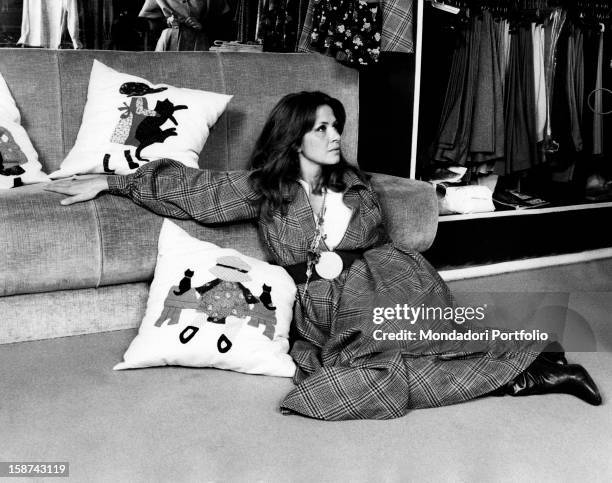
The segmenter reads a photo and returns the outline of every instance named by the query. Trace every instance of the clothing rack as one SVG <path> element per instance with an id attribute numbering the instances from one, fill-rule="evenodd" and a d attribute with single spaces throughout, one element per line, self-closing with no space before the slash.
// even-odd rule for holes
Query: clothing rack
<path id="1" fill-rule="evenodd" d="M 458 8 L 460 16 L 469 16 L 486 8 L 493 13 L 494 17 L 514 18 L 518 21 L 525 20 L 531 20 L 547 14 L 556 8 L 561 8 L 567 11 L 569 15 L 582 19 L 585 24 L 596 27 L 600 24 L 609 25 L 612 20 L 612 0 L 583 0 L 579 1 L 569 0 L 439 0 L 434 3 Z M 433 3 L 433 0 L 426 0 Z"/>
<path id="2" fill-rule="evenodd" d="M 422 47 L 424 23 L 423 18 L 424 7 L 426 1 L 436 4 L 454 8 L 449 9 L 443 8 L 446 12 L 457 11 L 455 22 L 469 21 L 470 17 L 479 14 L 485 9 L 492 13 L 494 18 L 503 18 L 519 24 L 537 21 L 537 19 L 546 17 L 556 10 L 562 9 L 567 17 L 587 28 L 597 31 L 608 29 L 612 30 L 612 0 L 456 0 L 417 0 L 417 15 L 415 61 L 415 84 L 413 120 L 413 144 L 410 167 L 410 178 L 416 178 L 417 164 L 417 146 L 419 119 L 419 107 L 421 95 Z M 449 12 L 448 16 L 451 20 L 454 16 Z"/>

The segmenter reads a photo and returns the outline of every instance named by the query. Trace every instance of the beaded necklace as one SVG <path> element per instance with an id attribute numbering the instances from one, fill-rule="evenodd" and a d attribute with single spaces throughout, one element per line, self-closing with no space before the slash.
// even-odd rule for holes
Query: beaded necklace
<path id="1" fill-rule="evenodd" d="M 304 294 L 306 294 L 313 270 L 314 266 L 319 262 L 321 254 L 320 243 L 328 237 L 323 233 L 323 226 L 326 207 L 327 189 L 324 187 L 323 194 L 323 199 L 321 207 L 317 216 L 316 217 L 316 224 L 315 233 L 308 250 L 306 274 L 307 278 L 305 283 Z"/>

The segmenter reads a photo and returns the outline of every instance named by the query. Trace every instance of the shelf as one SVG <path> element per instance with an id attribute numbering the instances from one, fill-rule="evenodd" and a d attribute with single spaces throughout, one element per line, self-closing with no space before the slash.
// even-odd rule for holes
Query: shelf
<path id="1" fill-rule="evenodd" d="M 514 216 L 533 215 L 583 210 L 599 209 L 612 207 L 612 202 L 600 202 L 596 203 L 588 203 L 576 205 L 560 206 L 531 209 L 508 210 L 482 213 L 446 215 L 439 216 L 439 222 L 445 222 L 467 220 L 490 218 L 496 218 Z"/>
<path id="2" fill-rule="evenodd" d="M 608 259 L 612 259 L 612 248 L 604 248 L 590 251 L 559 255 L 531 258 L 510 261 L 492 264 L 445 270 L 439 272 L 442 278 L 447 282 L 490 276 L 549 267 L 575 264 Z"/>
<path id="3" fill-rule="evenodd" d="M 437 270 L 448 270 L 508 262 L 523 259 L 562 255 L 609 248 L 612 247 L 612 231 L 608 228 L 612 215 L 612 202 L 600 203 L 528 210 L 495 212 L 475 215 L 452 215 L 440 218 L 436 237 L 432 246 L 423 254 Z"/>

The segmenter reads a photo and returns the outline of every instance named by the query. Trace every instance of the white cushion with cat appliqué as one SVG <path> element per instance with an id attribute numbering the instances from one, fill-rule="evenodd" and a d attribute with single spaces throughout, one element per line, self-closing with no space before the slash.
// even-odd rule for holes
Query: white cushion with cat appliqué
<path id="1" fill-rule="evenodd" d="M 224 248 L 196 239 L 169 220 L 165 220 L 160 233 L 158 245 L 158 257 L 153 281 L 151 285 L 146 312 L 138 333 L 123 356 L 125 361 L 115 365 L 115 370 L 166 365 L 176 365 L 198 367 L 212 367 L 247 373 L 286 377 L 293 377 L 296 365 L 288 354 L 289 345 L 288 338 L 296 292 L 296 287 L 292 279 L 283 268 L 243 255 L 234 249 Z"/>
<path id="2" fill-rule="evenodd" d="M 51 178 L 61 178 L 86 173 L 129 174 L 148 161 L 165 158 L 172 159 L 197 169 L 199 156 L 209 135 L 210 129 L 225 110 L 232 96 L 207 91 L 175 87 L 164 84 L 152 84 L 144 79 L 117 71 L 94 59 L 90 76 L 87 98 L 82 121 L 75 144 L 61 164 L 60 169 L 50 174 Z"/>
<path id="3" fill-rule="evenodd" d="M 0 73 L 0 189 L 7 189 L 22 186 L 20 185 L 49 181 L 48 177 L 43 171 L 36 151 L 31 142 L 27 133 L 21 124 L 21 115 L 4 79 Z"/>

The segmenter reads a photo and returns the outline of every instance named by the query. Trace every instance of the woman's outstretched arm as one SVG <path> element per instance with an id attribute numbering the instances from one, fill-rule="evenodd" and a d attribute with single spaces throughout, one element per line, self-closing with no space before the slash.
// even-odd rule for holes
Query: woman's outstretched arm
<path id="1" fill-rule="evenodd" d="M 67 205 L 92 199 L 104 191 L 130 198 L 135 203 L 163 216 L 185 219 L 192 218 L 203 223 L 222 223 L 256 218 L 259 213 L 259 205 L 257 196 L 249 183 L 249 171 L 233 171 L 223 172 L 190 168 L 171 160 L 157 160 L 146 164 L 133 173 L 125 176 L 91 176 L 51 183 L 47 186 L 46 190 L 72 195 L 68 198 L 62 200 L 62 204 Z"/>

